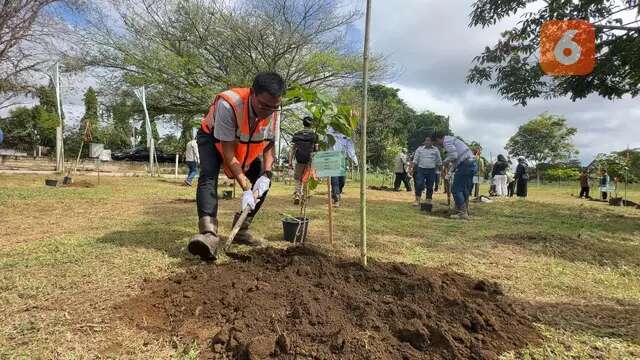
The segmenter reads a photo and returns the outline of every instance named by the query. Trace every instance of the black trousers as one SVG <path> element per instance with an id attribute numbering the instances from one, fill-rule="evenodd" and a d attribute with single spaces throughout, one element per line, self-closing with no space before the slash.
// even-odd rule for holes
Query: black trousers
<path id="1" fill-rule="evenodd" d="M 411 191 L 411 185 L 409 180 L 408 175 L 405 171 L 401 173 L 395 173 L 394 190 L 399 191 L 401 183 L 404 183 L 406 191 Z"/>
<path id="2" fill-rule="evenodd" d="M 581 187 L 581 189 L 579 197 L 581 198 L 583 197 L 587 198 L 591 197 L 589 195 L 590 188 L 588 187 Z"/>
<path id="3" fill-rule="evenodd" d="M 516 185 L 516 181 L 515 180 L 511 182 L 510 182 L 507 187 L 508 193 L 508 197 L 513 197 L 515 190 Z"/>
<path id="4" fill-rule="evenodd" d="M 606 192 L 601 192 L 601 196 L 603 200 L 607 200 L 608 197 L 608 193 Z"/>
<path id="5" fill-rule="evenodd" d="M 516 184 L 517 186 L 516 191 L 516 195 L 519 197 L 527 197 L 528 193 L 528 181 L 523 179 L 518 179 Z"/>
<path id="6" fill-rule="evenodd" d="M 212 135 L 199 130 L 196 137 L 200 158 L 200 176 L 198 181 L 196 197 L 198 217 L 209 216 L 213 218 L 217 218 L 218 202 L 218 195 L 217 191 L 218 185 L 218 178 L 223 161 L 222 156 L 214 146 L 214 139 Z M 253 185 L 262 173 L 262 161 L 258 158 L 250 164 L 249 169 L 244 173 Z M 267 190 L 263 195 L 253 211 L 248 216 L 252 217 L 258 212 L 265 200 L 268 193 Z"/>

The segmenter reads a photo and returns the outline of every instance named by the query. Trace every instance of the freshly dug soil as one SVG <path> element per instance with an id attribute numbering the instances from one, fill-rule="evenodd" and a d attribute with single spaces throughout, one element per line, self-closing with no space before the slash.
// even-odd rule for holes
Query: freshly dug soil
<path id="1" fill-rule="evenodd" d="M 403 264 L 371 262 L 366 270 L 358 264 L 335 259 L 311 249 L 295 247 L 286 250 L 266 249 L 249 254 L 246 259 L 223 266 L 207 265 L 196 266 L 168 280 L 144 281 L 142 294 L 118 306 L 116 310 L 135 326 L 152 333 L 173 338 L 187 345 L 200 339 L 202 359 L 495 359 L 500 353 L 538 342 L 540 335 L 534 328 L 530 319 L 512 304 L 496 283 L 475 280 L 461 274 Z"/>

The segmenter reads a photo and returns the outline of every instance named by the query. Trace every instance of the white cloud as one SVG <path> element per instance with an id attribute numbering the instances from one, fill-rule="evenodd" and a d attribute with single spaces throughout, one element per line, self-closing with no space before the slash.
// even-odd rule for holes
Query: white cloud
<path id="1" fill-rule="evenodd" d="M 464 80 L 474 56 L 479 55 L 484 47 L 495 43 L 499 38 L 499 33 L 515 24 L 517 18 L 508 19 L 489 29 L 468 28 L 472 0 L 457 1 L 425 0 L 405 0 L 400 4 L 392 1 L 374 2 L 372 13 L 371 47 L 373 52 L 387 54 L 393 63 L 403 69 L 402 74 L 389 85 L 400 89 L 400 95 L 410 106 L 419 111 L 429 110 L 451 117 L 452 130 L 466 139 L 479 141 L 487 151 L 496 154 L 505 152 L 504 147 L 509 137 L 515 133 L 520 125 L 539 114 L 546 111 L 566 117 L 570 125 L 579 129 L 574 142 L 581 152 L 580 159 L 588 163 L 596 153 L 624 149 L 627 145 L 640 148 L 640 99 L 626 99 L 611 101 L 595 96 L 576 102 L 567 99 L 541 100 L 532 101 L 527 107 L 516 106 L 502 99 L 491 89 L 466 84 Z M 532 7 L 540 7 L 536 2 Z M 362 30 L 364 21 L 359 25 Z"/>

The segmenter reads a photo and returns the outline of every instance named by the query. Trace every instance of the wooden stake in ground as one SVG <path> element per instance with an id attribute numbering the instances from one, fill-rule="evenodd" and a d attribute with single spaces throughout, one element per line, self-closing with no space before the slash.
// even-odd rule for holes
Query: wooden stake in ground
<path id="1" fill-rule="evenodd" d="M 331 180 L 330 176 L 327 180 L 328 196 L 328 204 L 329 226 L 329 234 L 330 244 L 333 245 L 333 227 L 332 204 L 332 191 Z"/>
<path id="2" fill-rule="evenodd" d="M 363 102 L 362 117 L 361 162 L 360 201 L 361 221 L 361 262 L 363 266 L 367 266 L 367 240 L 366 217 L 366 178 L 367 152 L 366 148 L 367 142 L 367 122 L 368 100 L 368 68 L 369 46 L 369 39 L 371 16 L 371 0 L 367 0 L 364 47 L 363 56 Z"/>
<path id="3" fill-rule="evenodd" d="M 180 154 L 176 153 L 175 162 L 175 179 L 179 178 L 178 177 L 178 167 L 179 159 L 179 155 Z"/>
<path id="4" fill-rule="evenodd" d="M 87 142 L 91 141 L 92 137 L 90 127 L 90 122 L 86 121 L 83 137 L 76 161 L 73 171 L 73 174 L 76 174 L 79 162 L 82 152 L 84 143 Z"/>

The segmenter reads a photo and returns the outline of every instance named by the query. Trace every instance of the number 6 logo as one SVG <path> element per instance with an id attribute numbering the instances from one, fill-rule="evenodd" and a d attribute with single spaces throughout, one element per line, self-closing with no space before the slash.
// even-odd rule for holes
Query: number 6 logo
<path id="1" fill-rule="evenodd" d="M 591 73 L 595 66 L 595 30 L 594 26 L 586 21 L 580 20 L 553 20 L 543 23 L 541 30 L 541 39 L 540 43 L 541 51 L 541 56 L 540 65 L 543 71 L 549 75 L 586 75 Z"/>

